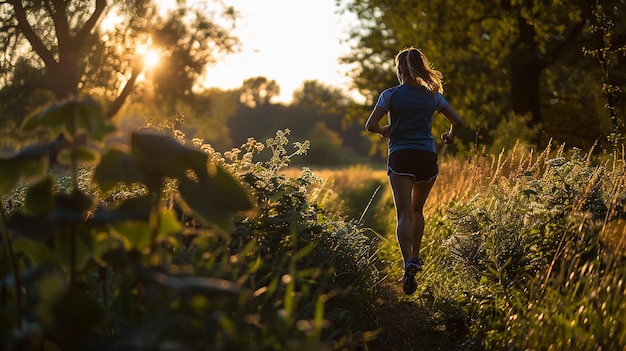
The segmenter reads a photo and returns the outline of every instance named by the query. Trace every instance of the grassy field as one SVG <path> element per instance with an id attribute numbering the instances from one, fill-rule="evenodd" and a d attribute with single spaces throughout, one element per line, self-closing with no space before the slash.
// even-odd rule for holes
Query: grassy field
<path id="1" fill-rule="evenodd" d="M 626 183 L 624 151 L 598 152 L 549 147 L 540 151 L 514 149 L 498 155 L 476 155 L 467 159 L 441 157 L 439 177 L 427 203 L 425 236 L 421 254 L 426 262 L 415 294 L 407 297 L 400 291 L 402 266 L 395 234 L 395 210 L 383 165 L 328 169 L 286 168 L 292 156 L 304 156 L 309 142 L 291 144 L 282 130 L 263 144 L 251 139 L 239 149 L 220 154 L 198 139 L 185 146 L 181 133 L 137 132 L 128 150 L 112 149 L 101 155 L 77 145 L 37 144 L 1 161 L 0 190 L 2 194 L 0 267 L 1 281 L 0 337 L 3 349 L 56 349 L 363 350 L 624 350 L 626 343 Z M 64 129 L 75 118 L 51 109 L 41 118 L 54 130 Z M 49 156 L 60 148 L 68 166 L 62 174 L 48 167 Z M 95 122 L 87 132 L 96 139 L 111 130 Z M 259 161 L 253 159 L 269 148 L 272 157 Z"/>
<path id="2" fill-rule="evenodd" d="M 333 193 L 324 200 L 327 208 L 336 208 L 379 235 L 377 252 L 384 263 L 384 277 L 379 284 L 375 301 L 376 323 L 382 330 L 374 344 L 376 348 L 392 350 L 489 350 L 512 349 L 624 350 L 626 346 L 626 297 L 624 260 L 626 252 L 626 220 L 623 212 L 626 198 L 623 154 L 585 154 L 576 149 L 567 151 L 561 148 L 540 151 L 514 150 L 500 155 L 480 156 L 465 160 L 444 158 L 440 163 L 440 174 L 425 208 L 426 226 L 423 250 L 426 262 L 425 271 L 420 275 L 418 293 L 407 298 L 400 290 L 401 260 L 394 236 L 395 214 L 385 171 L 362 166 L 336 170 L 322 169 L 313 171 Z"/>

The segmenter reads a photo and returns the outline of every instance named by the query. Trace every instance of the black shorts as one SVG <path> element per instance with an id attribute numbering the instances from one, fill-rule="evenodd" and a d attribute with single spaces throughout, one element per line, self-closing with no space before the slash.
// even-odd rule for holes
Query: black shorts
<path id="1" fill-rule="evenodd" d="M 388 174 L 393 173 L 399 175 L 409 176 L 413 178 L 415 182 L 428 182 L 435 179 L 438 174 L 438 161 L 437 154 L 432 152 L 417 150 L 404 149 L 395 151 L 388 156 Z"/>

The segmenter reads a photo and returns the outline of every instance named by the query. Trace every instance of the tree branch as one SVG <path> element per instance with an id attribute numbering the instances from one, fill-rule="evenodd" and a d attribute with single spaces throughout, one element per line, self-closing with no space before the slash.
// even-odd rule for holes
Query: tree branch
<path id="1" fill-rule="evenodd" d="M 68 44 L 71 37 L 70 32 L 69 24 L 67 18 L 66 8 L 67 6 L 65 1 L 61 0 L 49 0 L 44 2 L 45 6 L 48 12 L 54 23 L 57 40 L 60 48 Z M 51 9 L 50 2 L 51 1 L 54 6 L 55 7 Z"/>
<path id="2" fill-rule="evenodd" d="M 90 35 L 93 29 L 97 23 L 99 19 L 103 13 L 107 5 L 107 0 L 96 0 L 96 7 L 93 13 L 82 28 L 81 28 L 76 37 L 77 42 L 84 42 L 89 34 Z"/>
<path id="3" fill-rule="evenodd" d="M 50 50 L 49 51 L 34 31 L 27 19 L 26 13 L 21 0 L 8 0 L 7 2 L 13 5 L 14 12 L 18 22 L 17 26 L 24 35 L 31 45 L 33 49 L 40 57 L 44 62 L 46 66 L 51 66 L 55 64 L 54 56 Z"/>
<path id="4" fill-rule="evenodd" d="M 15 29 L 20 28 L 16 25 L 3 25 L 5 26 L 0 26 L 0 32 L 7 32 L 11 29 Z"/>
<path id="5" fill-rule="evenodd" d="M 126 83 L 122 91 L 112 104 L 107 112 L 107 118 L 109 119 L 113 117 L 121 108 L 128 97 L 134 89 L 134 87 L 136 80 L 143 69 L 143 65 L 139 65 L 134 68 L 130 79 Z"/>

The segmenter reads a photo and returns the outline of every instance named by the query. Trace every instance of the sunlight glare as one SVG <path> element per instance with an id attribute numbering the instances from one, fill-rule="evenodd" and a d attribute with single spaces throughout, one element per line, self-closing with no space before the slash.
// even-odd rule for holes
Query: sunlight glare
<path id="1" fill-rule="evenodd" d="M 119 8 L 113 7 L 109 12 L 103 19 L 100 26 L 103 32 L 108 33 L 113 32 L 117 27 L 125 22 L 125 18 L 120 14 Z"/>
<path id="2" fill-rule="evenodd" d="M 159 64 L 160 60 L 160 55 L 158 51 L 153 49 L 149 49 L 144 53 L 143 57 L 146 68 L 151 69 L 155 67 Z"/>
<path id="3" fill-rule="evenodd" d="M 160 60 L 160 52 L 150 46 L 152 40 L 148 40 L 148 44 L 138 44 L 136 48 L 137 53 L 143 60 L 144 67 L 148 69 L 153 69 L 159 64 Z"/>

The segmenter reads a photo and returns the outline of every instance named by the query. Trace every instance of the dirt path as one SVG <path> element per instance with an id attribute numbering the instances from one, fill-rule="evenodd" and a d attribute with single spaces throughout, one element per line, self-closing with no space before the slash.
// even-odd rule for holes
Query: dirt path
<path id="1" fill-rule="evenodd" d="M 429 308 L 425 302 L 417 296 L 406 296 L 402 291 L 400 282 L 383 283 L 375 312 L 377 324 L 382 330 L 377 339 L 371 346 L 370 350 L 391 351 L 429 351 L 440 350 L 444 351 L 465 350 L 477 350 L 470 346 L 464 324 L 458 321 L 442 319 L 435 308 Z"/>

